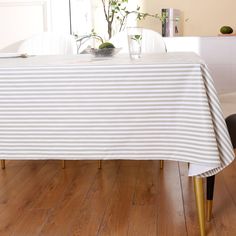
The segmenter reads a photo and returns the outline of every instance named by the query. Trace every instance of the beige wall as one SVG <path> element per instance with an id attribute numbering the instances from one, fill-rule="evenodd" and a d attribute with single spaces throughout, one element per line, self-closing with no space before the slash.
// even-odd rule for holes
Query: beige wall
<path id="1" fill-rule="evenodd" d="M 130 0 L 136 2 L 141 5 L 144 12 L 154 13 L 156 12 L 160 13 L 160 9 L 165 8 L 176 8 L 181 10 L 183 14 L 184 19 L 189 19 L 183 22 L 184 30 L 184 35 L 193 36 L 214 36 L 219 34 L 219 30 L 221 26 L 226 25 L 230 25 L 234 30 L 234 34 L 236 31 L 236 0 Z M 145 21 L 140 23 L 140 25 L 149 28 L 160 31 L 161 28 L 160 23 L 155 20 L 146 19 Z"/>
<path id="2" fill-rule="evenodd" d="M 52 31 L 62 33 L 69 33 L 69 9 L 68 0 L 4 0 L 0 0 L 0 50 L 3 50 L 7 52 L 15 52 L 19 46 L 19 43 L 23 40 L 35 34 L 45 31 Z"/>

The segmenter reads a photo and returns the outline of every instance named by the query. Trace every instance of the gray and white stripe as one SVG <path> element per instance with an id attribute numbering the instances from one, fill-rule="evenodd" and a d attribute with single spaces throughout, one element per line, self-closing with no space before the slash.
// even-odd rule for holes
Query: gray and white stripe
<path id="1" fill-rule="evenodd" d="M 154 63 L 104 64 L 88 63 L 83 65 L 31 66 L 0 67 L 0 159 L 131 159 L 154 160 L 158 159 L 190 162 L 194 164 L 212 165 L 218 167 L 204 173 L 199 173 L 200 176 L 208 176 L 216 173 L 229 164 L 234 158 L 231 144 L 211 77 L 205 65 L 201 63 L 170 62 L 168 63 Z"/>

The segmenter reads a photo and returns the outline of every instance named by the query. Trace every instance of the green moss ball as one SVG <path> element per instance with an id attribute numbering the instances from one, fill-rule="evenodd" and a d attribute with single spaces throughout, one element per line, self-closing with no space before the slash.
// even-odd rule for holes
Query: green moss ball
<path id="1" fill-rule="evenodd" d="M 233 33 L 233 29 L 229 26 L 223 26 L 220 28 L 220 32 L 223 34 L 229 34 Z"/>
<path id="2" fill-rule="evenodd" d="M 102 43 L 99 47 L 99 49 L 110 48 L 115 48 L 115 47 L 112 43 L 108 42 L 104 42 L 106 43 Z"/>

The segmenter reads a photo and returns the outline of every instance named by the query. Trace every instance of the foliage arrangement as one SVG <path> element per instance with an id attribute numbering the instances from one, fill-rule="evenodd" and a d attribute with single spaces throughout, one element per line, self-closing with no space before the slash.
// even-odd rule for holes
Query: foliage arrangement
<path id="1" fill-rule="evenodd" d="M 137 6 L 135 10 L 128 10 L 128 1 L 130 0 L 100 0 L 102 4 L 104 14 L 107 25 L 106 26 L 109 39 L 113 36 L 114 30 L 118 26 L 117 32 L 124 30 L 125 27 L 127 22 L 128 16 L 132 15 L 136 15 L 135 16 L 137 20 L 142 20 L 146 18 L 147 17 L 152 17 L 162 21 L 164 20 L 163 17 L 162 17 L 157 14 L 153 14 L 145 13 L 140 11 L 140 6 Z M 92 38 L 93 38 L 99 41 L 100 41 L 102 45 L 104 42 L 103 38 L 100 36 L 92 29 L 90 34 L 81 36 L 75 35 L 74 35 L 77 43 L 78 53 L 79 53 L 81 47 L 84 43 Z M 137 41 L 141 40 L 141 38 L 135 38 L 136 42 Z"/>
<path id="2" fill-rule="evenodd" d="M 101 42 L 102 43 L 104 43 L 104 41 L 102 37 L 97 34 L 94 30 L 95 29 L 92 29 L 90 34 L 81 36 L 79 36 L 76 34 L 74 34 L 75 40 L 76 38 L 77 48 L 77 53 L 79 53 L 81 47 L 84 43 L 92 38 L 93 38 Z"/>
<path id="3" fill-rule="evenodd" d="M 141 20 L 146 18 L 147 17 L 151 17 L 156 18 L 162 21 L 162 17 L 161 17 L 157 14 L 153 14 L 145 13 L 140 11 L 140 6 L 137 6 L 135 10 L 130 11 L 129 9 L 128 11 L 128 0 L 101 0 L 103 6 L 103 10 L 107 24 L 107 31 L 109 38 L 109 40 L 112 36 L 112 32 L 114 24 L 118 23 L 119 27 L 118 31 L 122 31 L 126 25 L 127 19 L 129 15 L 135 15 L 137 20 Z"/>

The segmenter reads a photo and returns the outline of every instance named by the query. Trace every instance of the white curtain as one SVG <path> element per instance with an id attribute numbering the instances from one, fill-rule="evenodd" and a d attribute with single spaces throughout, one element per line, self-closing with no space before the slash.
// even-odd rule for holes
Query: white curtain
<path id="1" fill-rule="evenodd" d="M 73 34 L 82 35 L 86 35 L 90 33 L 93 27 L 92 18 L 93 20 L 92 11 L 92 6 L 91 1 L 93 0 L 70 0 L 71 8 L 71 22 L 72 32 Z"/>

